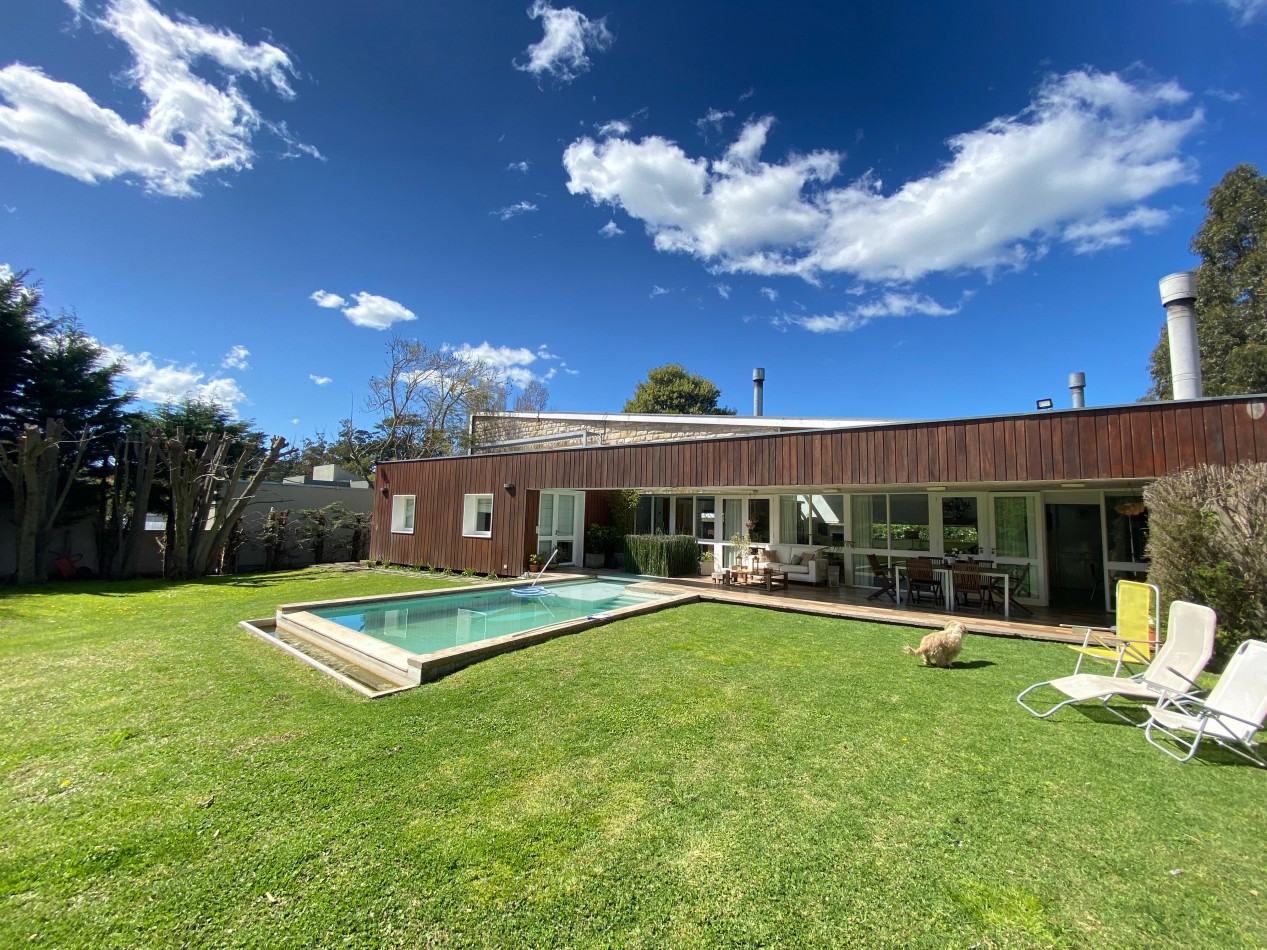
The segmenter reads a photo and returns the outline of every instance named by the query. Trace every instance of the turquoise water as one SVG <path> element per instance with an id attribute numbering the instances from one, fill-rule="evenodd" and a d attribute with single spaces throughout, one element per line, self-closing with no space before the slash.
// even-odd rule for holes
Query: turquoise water
<path id="1" fill-rule="evenodd" d="M 629 591 L 629 582 L 614 580 L 592 580 L 546 586 L 549 595 L 532 597 L 514 596 L 509 587 L 469 593 L 447 594 L 403 600 L 385 601 L 312 609 L 312 614 L 416 654 L 425 654 L 557 623 L 602 614 L 611 610 L 665 599 L 662 595 Z"/>

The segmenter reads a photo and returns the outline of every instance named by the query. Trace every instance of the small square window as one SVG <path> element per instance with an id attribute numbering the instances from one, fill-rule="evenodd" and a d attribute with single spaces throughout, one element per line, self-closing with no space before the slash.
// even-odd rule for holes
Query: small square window
<path id="1" fill-rule="evenodd" d="M 392 500 L 392 516 L 391 529 L 392 533 L 403 533 L 410 534 L 414 533 L 416 500 L 414 495 L 395 495 Z"/>
<path id="2" fill-rule="evenodd" d="M 144 531 L 165 531 L 167 526 L 167 515 L 163 513 L 146 512 L 144 526 Z"/>
<path id="3" fill-rule="evenodd" d="M 471 494 L 465 496 L 464 504 L 463 531 L 464 536 L 477 537 L 491 537 L 493 497 L 491 494 Z"/>

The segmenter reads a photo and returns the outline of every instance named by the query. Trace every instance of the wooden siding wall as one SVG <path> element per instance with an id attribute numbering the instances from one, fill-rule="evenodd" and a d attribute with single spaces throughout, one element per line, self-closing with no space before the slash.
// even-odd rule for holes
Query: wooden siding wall
<path id="1" fill-rule="evenodd" d="M 854 486 L 1082 481 L 1097 479 L 1147 479 L 1202 463 L 1230 465 L 1242 460 L 1267 461 L 1267 420 L 1262 399 L 1243 397 L 1050 412 L 1012 416 L 692 441 L 380 463 L 376 488 L 416 496 L 416 532 L 410 536 L 390 534 L 391 500 L 380 492 L 375 495 L 371 556 L 405 564 L 427 564 L 517 575 L 523 568 L 536 512 L 536 491 L 544 488 L 598 490 L 618 488 L 669 489 L 677 487 Z M 463 500 L 466 493 L 491 493 L 494 498 L 492 538 L 462 538 Z"/>

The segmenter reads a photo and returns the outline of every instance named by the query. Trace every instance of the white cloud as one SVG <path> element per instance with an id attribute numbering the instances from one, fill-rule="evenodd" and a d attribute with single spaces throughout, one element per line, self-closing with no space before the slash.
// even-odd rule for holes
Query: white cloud
<path id="1" fill-rule="evenodd" d="M 332 382 L 332 378 L 309 373 L 309 378 L 316 386 L 325 386 Z"/>
<path id="2" fill-rule="evenodd" d="M 6 263 L 0 263 L 0 281 L 7 280 L 14 274 L 10 266 Z"/>
<path id="3" fill-rule="evenodd" d="M 691 254 L 718 272 L 796 275 L 812 282 L 827 273 L 847 274 L 868 282 L 917 280 L 927 274 L 1024 266 L 1052 240 L 1089 247 L 1077 228 L 1119 217 L 1118 238 L 1139 227 L 1155 227 L 1158 213 L 1141 203 L 1161 190 L 1192 179 L 1194 163 L 1179 151 L 1185 139 L 1203 121 L 1202 110 L 1181 111 L 1190 96 L 1175 83 L 1132 82 L 1117 75 L 1084 70 L 1047 78 L 1022 113 L 998 118 L 949 140 L 950 159 L 932 173 L 886 194 L 881 182 L 867 173 L 847 184 L 832 186 L 844 156 L 831 150 L 791 155 L 777 164 L 760 159 L 774 120 L 768 117 L 749 122 L 720 159 L 693 158 L 664 137 L 577 139 L 564 152 L 568 191 L 617 208 L 643 221 L 658 250 Z"/>
<path id="4" fill-rule="evenodd" d="M 511 171 L 517 171 L 523 174 L 527 174 L 530 169 L 530 161 L 521 161 L 519 162 L 513 162 L 509 163 L 506 170 Z"/>
<path id="5" fill-rule="evenodd" d="M 150 192 L 176 196 L 197 196 L 196 181 L 213 173 L 249 169 L 254 158 L 253 139 L 262 128 L 283 139 L 290 155 L 303 153 L 319 157 L 315 149 L 293 140 L 283 124 L 267 122 L 238 86 L 238 77 L 253 78 L 287 100 L 294 97 L 288 78 L 296 73 L 288 54 L 270 43 L 249 44 L 230 31 L 205 26 L 189 17 L 170 19 L 145 0 L 109 0 L 98 17 L 85 12 L 81 0 L 68 0 L 76 14 L 123 43 L 133 60 L 122 81 L 139 91 L 146 107 L 143 121 L 133 125 L 115 111 L 97 104 L 83 88 L 51 78 L 38 68 L 16 62 L 0 70 L 0 109 L 0 148 L 88 184 L 121 176 L 139 179 Z M 221 76 L 218 86 L 203 78 L 204 73 Z"/>
<path id="6" fill-rule="evenodd" d="M 613 38 L 605 23 L 605 19 L 591 20 L 573 8 L 554 9 L 542 0 L 535 0 L 527 12 L 530 18 L 543 20 L 544 38 L 526 49 L 527 61 L 523 63 L 514 62 L 515 68 L 529 73 L 539 78 L 548 75 L 560 82 L 570 82 L 589 69 L 591 64 L 586 50 L 602 52 L 610 46 Z"/>
<path id="7" fill-rule="evenodd" d="M 1062 234 L 1062 239 L 1071 245 L 1075 253 L 1083 254 L 1096 252 L 1107 248 L 1129 244 L 1128 232 L 1138 230 L 1149 232 L 1162 228 L 1170 218 L 1166 212 L 1141 206 L 1120 217 L 1106 216 L 1095 220 L 1075 223 L 1067 227 Z"/>
<path id="8" fill-rule="evenodd" d="M 720 134 L 726 119 L 734 117 L 734 113 L 710 108 L 703 117 L 697 119 L 694 123 L 700 134 L 707 138 L 710 134 Z"/>
<path id="9" fill-rule="evenodd" d="M 452 348 L 453 352 L 462 359 L 483 364 L 504 380 L 522 389 L 532 381 L 547 382 L 556 375 L 557 367 L 551 367 L 543 373 L 534 373 L 530 367 L 539 360 L 545 362 L 558 361 L 563 369 L 566 365 L 559 357 L 553 354 L 543 345 L 535 351 L 522 347 L 493 346 L 486 341 L 478 345 L 463 344 Z"/>
<path id="10" fill-rule="evenodd" d="M 1254 21 L 1267 9 L 1267 0 L 1220 0 L 1228 8 L 1238 26 L 1245 26 Z"/>
<path id="11" fill-rule="evenodd" d="M 605 138 L 616 136 L 627 136 L 632 131 L 632 126 L 630 122 L 625 120 L 610 120 L 597 126 L 597 134 Z"/>
<path id="12" fill-rule="evenodd" d="M 346 300 L 337 294 L 329 293 L 323 290 L 319 290 L 310 295 L 310 299 L 314 301 L 319 307 L 331 309 L 342 307 L 346 304 Z"/>
<path id="13" fill-rule="evenodd" d="M 649 295 L 652 298 L 671 293 L 670 289 L 665 288 L 658 285 L 653 285 L 652 289 Z"/>
<path id="14" fill-rule="evenodd" d="M 110 362 L 118 362 L 121 367 L 120 378 L 142 400 L 153 403 L 178 402 L 188 398 L 215 403 L 236 416 L 238 406 L 248 400 L 234 378 L 226 377 L 207 378 L 207 374 L 193 365 L 180 366 L 170 360 L 161 365 L 149 352 L 133 354 L 120 347 L 103 346 L 105 359 Z"/>
<path id="15" fill-rule="evenodd" d="M 947 307 L 925 295 L 912 293 L 888 292 L 871 301 L 830 315 L 818 315 L 806 316 L 782 314 L 774 320 L 776 325 L 794 325 L 815 333 L 846 332 L 858 329 L 878 318 L 891 317 L 903 317 L 917 314 L 927 316 L 948 316 L 959 312 L 962 306 Z"/>
<path id="16" fill-rule="evenodd" d="M 246 361 L 250 354 L 249 350 L 245 347 L 241 345 L 234 345 L 223 359 L 221 363 L 221 368 L 229 368 L 243 370 L 249 369 L 249 363 Z"/>
<path id="17" fill-rule="evenodd" d="M 322 290 L 318 290 L 309 296 L 319 307 L 329 309 L 340 309 L 350 322 L 358 326 L 381 330 L 387 329 L 396 323 L 416 320 L 416 314 L 401 304 L 389 298 L 360 291 L 352 296 L 356 303 L 350 305 L 344 297 Z"/>
<path id="18" fill-rule="evenodd" d="M 605 238 L 612 238 L 625 234 L 624 230 L 619 227 L 613 219 L 612 219 L 600 229 L 598 233 Z"/>
<path id="19" fill-rule="evenodd" d="M 291 424 L 293 425 L 297 425 L 301 422 L 299 418 L 292 418 L 291 420 Z"/>
<path id="20" fill-rule="evenodd" d="M 395 323 L 416 320 L 416 315 L 401 304 L 388 298 L 364 292 L 359 292 L 353 295 L 356 301 L 355 305 L 343 307 L 341 312 L 355 325 L 384 331 Z"/>
<path id="21" fill-rule="evenodd" d="M 772 303 L 778 300 L 779 294 L 776 289 L 769 287 L 761 287 L 758 292 Z"/>
<path id="22" fill-rule="evenodd" d="M 531 202 L 525 200 L 489 213 L 504 221 L 525 213 L 530 213 L 538 210 L 538 206 Z"/>
<path id="23" fill-rule="evenodd" d="M 721 298 L 729 300 L 731 291 L 731 285 L 724 283 L 719 283 L 714 285 L 713 286 Z"/>

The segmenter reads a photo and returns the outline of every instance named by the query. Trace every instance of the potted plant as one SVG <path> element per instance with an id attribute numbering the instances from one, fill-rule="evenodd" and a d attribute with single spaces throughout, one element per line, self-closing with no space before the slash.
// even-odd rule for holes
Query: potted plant
<path id="1" fill-rule="evenodd" d="M 702 550 L 699 567 L 699 572 L 701 576 L 711 576 L 714 572 L 714 554 L 711 546 Z"/>
<path id="2" fill-rule="evenodd" d="M 530 554 L 528 558 L 529 570 L 532 574 L 542 571 L 546 562 L 546 556 L 535 552 Z"/>
<path id="3" fill-rule="evenodd" d="M 596 524 L 591 524 L 585 535 L 585 546 L 584 567 L 589 568 L 603 568 L 607 565 L 607 561 L 614 549 L 613 527 Z"/>

